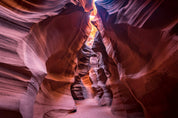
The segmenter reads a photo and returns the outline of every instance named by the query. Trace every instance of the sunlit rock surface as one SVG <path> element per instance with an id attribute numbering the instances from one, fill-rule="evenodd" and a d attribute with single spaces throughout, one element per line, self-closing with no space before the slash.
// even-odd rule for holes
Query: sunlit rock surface
<path id="1" fill-rule="evenodd" d="M 36 0 L 1 0 L 0 3 L 0 117 L 5 118 L 64 118 L 85 118 L 89 117 L 98 118 L 140 118 L 144 117 L 149 118 L 174 118 L 178 117 L 178 97 L 177 93 L 178 89 L 178 41 L 177 32 L 178 15 L 177 0 L 97 0 L 96 3 L 98 13 L 96 18 L 92 23 L 98 28 L 92 48 L 87 47 L 85 44 L 91 30 L 89 22 L 89 13 L 93 9 L 92 0 L 44 0 L 40 1 Z M 103 105 L 108 105 L 108 107 L 100 107 Z"/>

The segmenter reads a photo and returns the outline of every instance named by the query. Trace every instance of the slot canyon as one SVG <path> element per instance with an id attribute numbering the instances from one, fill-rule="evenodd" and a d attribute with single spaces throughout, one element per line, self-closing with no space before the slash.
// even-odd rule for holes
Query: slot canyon
<path id="1" fill-rule="evenodd" d="M 0 118 L 178 118 L 178 21 L 178 0 L 0 0 Z"/>

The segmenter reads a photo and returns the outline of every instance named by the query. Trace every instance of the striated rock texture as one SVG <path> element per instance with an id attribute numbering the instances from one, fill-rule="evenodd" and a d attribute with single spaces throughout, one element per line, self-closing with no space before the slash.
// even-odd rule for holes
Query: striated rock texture
<path id="1" fill-rule="evenodd" d="M 76 6 L 72 4 L 67 4 L 64 9 L 60 11 L 61 13 L 57 15 L 58 11 L 54 17 L 50 17 L 32 26 L 31 30 L 25 34 L 26 33 L 13 29 L 18 32 L 17 35 L 10 33 L 14 33 L 11 29 L 11 27 L 6 26 L 11 21 L 5 20 L 2 25 L 2 29 L 4 27 L 1 31 L 3 39 L 2 40 L 2 57 L 1 62 L 2 73 L 1 75 L 3 79 L 0 80 L 4 83 L 4 87 L 1 85 L 2 92 L 1 103 L 1 107 L 7 109 L 15 110 L 20 112 L 24 118 L 39 117 L 55 117 L 60 116 L 60 111 L 58 115 L 54 112 L 57 110 L 61 110 L 62 114 L 75 110 L 75 104 L 71 95 L 70 88 L 71 83 L 73 82 L 76 54 L 79 50 L 86 39 L 88 34 L 88 30 L 86 30 L 88 26 L 88 13 L 85 13 L 81 7 Z M 33 15 L 40 19 L 37 13 Z M 66 103 L 61 103 L 61 100 L 66 100 Z M 17 25 L 16 21 L 14 21 L 14 25 Z M 19 28 L 24 28 L 20 24 Z M 4 32 L 9 30 L 9 34 Z M 8 42 L 14 45 L 8 44 Z M 55 82 L 56 86 L 53 86 Z M 18 34 L 21 36 L 19 38 Z M 4 39 L 9 39 L 9 41 Z M 44 77 L 46 79 L 43 81 Z M 13 13 L 15 14 L 15 10 Z M 25 21 L 25 17 L 23 20 Z M 39 90 L 40 84 L 41 86 Z M 32 18 L 31 16 L 28 17 Z M 42 106 L 45 105 L 46 107 Z"/>
<path id="2" fill-rule="evenodd" d="M 90 12 L 93 8 L 93 0 L 1 0 L 0 3 L 0 117 L 5 118 L 61 118 L 76 111 L 81 114 L 77 109 L 74 99 L 87 99 L 86 89 L 96 85 L 96 97 L 98 94 L 100 106 L 108 104 L 112 101 L 110 110 L 116 117 L 131 118 L 174 118 L 178 117 L 178 71 L 178 24 L 178 15 L 177 0 L 96 0 L 97 12 L 97 17 L 92 22 L 98 29 L 92 49 L 88 48 L 85 44 L 91 30 L 91 24 L 89 24 L 89 16 Z M 96 112 L 102 107 L 83 107 L 90 109 L 97 109 Z M 96 118 L 101 115 L 96 114 Z M 91 61 L 96 63 L 92 65 Z"/>
<path id="3" fill-rule="evenodd" d="M 83 84 L 82 79 L 83 77 L 84 79 L 85 75 L 86 77 L 90 69 L 90 58 L 92 54 L 92 51 L 85 43 L 81 48 L 77 54 L 77 63 L 75 69 L 75 73 L 74 82 L 71 87 L 71 89 L 72 95 L 75 100 L 82 100 L 86 98 L 87 98 L 86 88 L 85 88 Z"/>
<path id="4" fill-rule="evenodd" d="M 109 80 L 110 74 L 109 69 L 107 64 L 108 58 L 108 54 L 107 56 L 106 50 L 102 42 L 102 38 L 99 32 L 97 32 L 92 48 L 93 52 L 94 50 L 95 55 L 94 55 L 90 58 L 91 60 L 91 66 L 90 77 L 93 83 L 93 85 L 92 86 L 96 95 L 95 96 L 98 101 L 98 104 L 101 106 L 106 106 L 104 105 L 110 106 L 112 99 L 112 92 L 110 91 L 110 87 L 107 85 L 106 84 Z"/>
<path id="5" fill-rule="evenodd" d="M 60 13 L 59 15 L 48 19 L 39 23 L 32 31 L 34 31 L 35 35 L 33 33 L 34 40 L 28 40 L 31 41 L 37 41 L 29 44 L 37 44 L 38 40 L 42 40 L 45 42 L 38 45 L 32 47 L 36 48 L 38 56 L 42 58 L 46 63 L 47 73 L 46 80 L 43 81 L 41 88 L 36 98 L 34 109 L 34 117 L 58 117 L 62 114 L 69 113 L 76 109 L 75 104 L 71 95 L 70 86 L 73 81 L 74 73 L 74 68 L 76 65 L 75 58 L 76 60 L 76 54 L 79 50 L 85 40 L 85 37 L 87 37 L 85 30 L 88 26 L 88 18 L 87 13 L 82 12 L 80 9 L 72 5 L 68 5 L 68 8 Z M 46 37 L 39 37 L 38 34 L 39 34 Z M 61 102 L 62 99 L 66 102 Z M 67 38 L 67 42 L 65 41 Z"/>
<path id="6" fill-rule="evenodd" d="M 131 16 L 129 19 L 122 22 L 121 17 L 119 18 L 118 14 L 120 15 L 119 11 L 114 14 L 109 15 L 111 12 L 106 9 L 104 9 L 98 4 L 98 11 L 102 21 L 103 25 L 98 26 L 102 33 L 103 39 L 108 55 L 114 60 L 115 68 L 119 72 L 112 72 L 111 75 L 118 74 L 118 79 L 115 83 L 116 87 L 113 87 L 113 96 L 116 100 L 113 99 L 112 109 L 113 113 L 120 114 L 124 114 L 124 117 L 139 117 L 139 114 L 135 114 L 140 110 L 135 107 L 131 107 L 131 104 L 140 104 L 144 111 L 145 117 L 177 117 L 177 96 L 174 91 L 177 91 L 178 80 L 177 69 L 178 56 L 177 50 L 178 48 L 177 43 L 177 30 L 175 30 L 177 26 L 177 12 L 175 7 L 176 1 L 172 1 L 167 5 L 168 1 L 159 1 L 163 3 L 152 13 L 152 15 L 150 11 L 150 16 L 146 21 L 138 17 L 142 14 L 142 10 L 138 12 L 134 11 L 135 17 L 131 12 L 134 8 L 138 9 L 142 7 L 147 10 L 146 4 L 141 4 L 141 2 L 137 1 L 131 1 L 135 3 L 129 5 L 130 0 L 123 8 L 127 8 L 127 12 L 124 12 L 123 15 L 129 16 L 129 14 L 136 18 L 142 25 L 136 25 Z M 144 1 L 149 3 L 149 7 L 156 7 L 153 1 Z M 169 22 L 167 19 L 163 21 L 163 16 L 169 16 Z M 116 97 L 115 94 L 120 94 L 121 97 Z M 140 3 L 140 6 L 136 7 L 136 3 Z M 164 11 L 166 11 L 165 15 L 160 14 Z M 118 5 L 114 3 L 117 1 L 112 1 L 113 5 Z M 105 4 L 106 0 L 100 3 Z M 115 92 L 118 86 L 118 93 Z M 117 100 L 118 103 L 114 104 Z M 131 22 L 127 22 L 130 20 Z"/>

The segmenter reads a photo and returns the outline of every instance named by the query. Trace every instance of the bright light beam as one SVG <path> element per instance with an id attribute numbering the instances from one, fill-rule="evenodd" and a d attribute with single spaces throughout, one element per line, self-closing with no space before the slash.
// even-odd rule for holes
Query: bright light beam
<path id="1" fill-rule="evenodd" d="M 97 28 L 90 22 L 93 21 L 94 20 L 97 13 L 97 10 L 95 5 L 95 1 L 96 1 L 98 0 L 93 0 L 93 11 L 91 12 L 89 17 L 90 19 L 89 18 L 90 21 L 89 20 L 91 27 L 91 31 L 89 36 L 86 42 L 86 45 L 90 47 L 91 48 L 93 44 L 96 32 L 97 32 Z"/>

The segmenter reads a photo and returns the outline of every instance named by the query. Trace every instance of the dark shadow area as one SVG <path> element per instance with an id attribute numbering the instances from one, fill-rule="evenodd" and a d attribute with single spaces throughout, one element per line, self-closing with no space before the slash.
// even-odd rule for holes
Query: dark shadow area
<path id="1" fill-rule="evenodd" d="M 0 109 L 0 117 L 3 118 L 22 118 L 22 115 L 19 113 L 21 112 L 9 110 Z"/>

